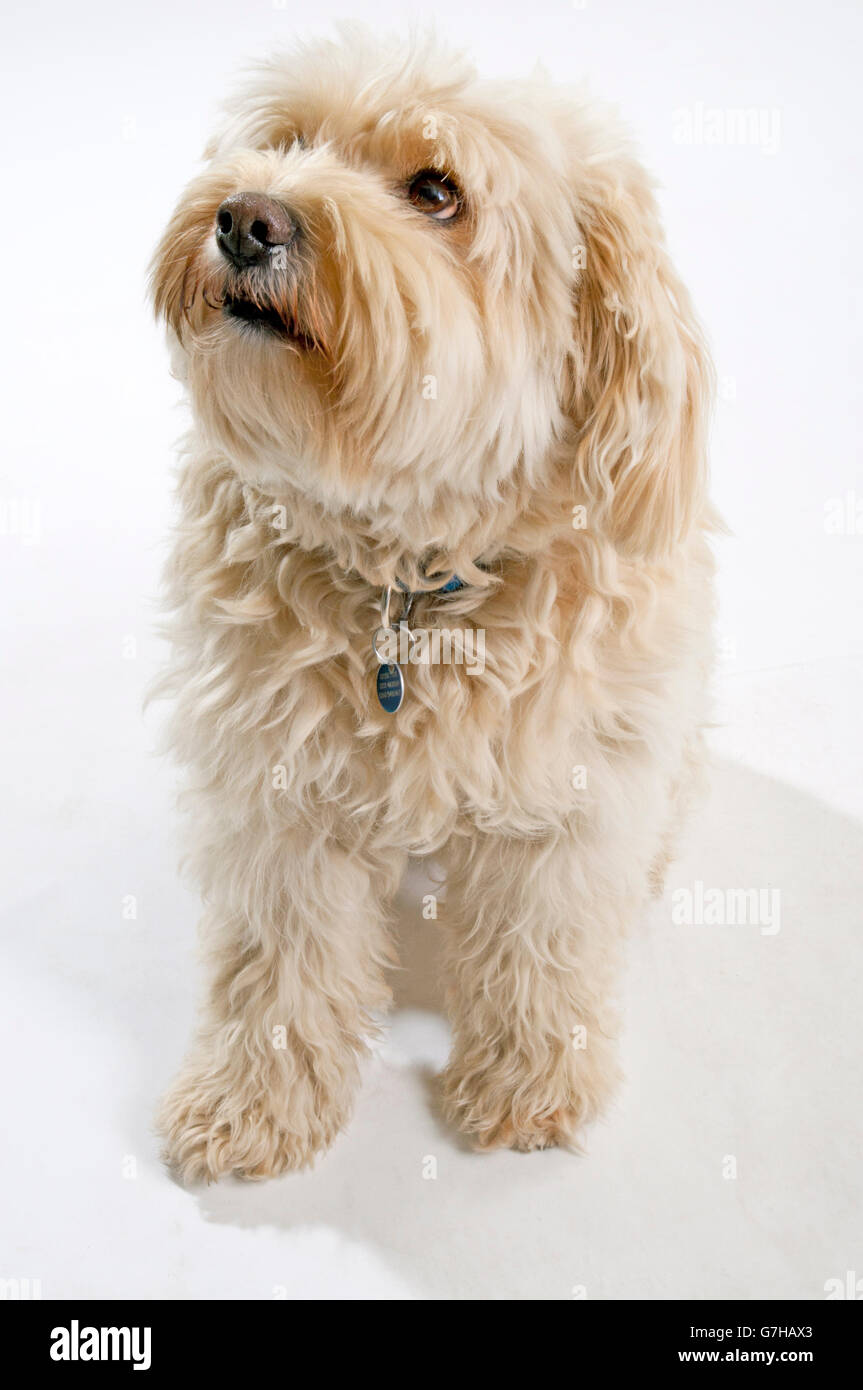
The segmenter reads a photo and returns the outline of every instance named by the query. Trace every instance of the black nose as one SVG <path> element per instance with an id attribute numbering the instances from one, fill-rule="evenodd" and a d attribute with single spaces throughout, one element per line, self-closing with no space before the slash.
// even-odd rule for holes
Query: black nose
<path id="1" fill-rule="evenodd" d="M 279 202 L 262 194 L 243 191 L 226 199 L 218 209 L 216 220 L 216 238 L 220 251 L 233 265 L 244 266 L 260 263 L 266 259 L 274 247 L 289 245 L 296 235 L 298 224 L 289 211 Z"/>

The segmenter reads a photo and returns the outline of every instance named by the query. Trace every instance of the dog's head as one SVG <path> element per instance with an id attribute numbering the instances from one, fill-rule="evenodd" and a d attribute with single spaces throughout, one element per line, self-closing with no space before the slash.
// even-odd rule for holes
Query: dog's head
<path id="1" fill-rule="evenodd" d="M 612 123 L 540 80 L 514 85 L 479 82 L 464 61 L 428 44 L 411 49 L 380 48 L 353 32 L 338 43 L 323 43 L 259 69 L 208 152 L 208 167 L 187 189 L 164 235 L 154 266 L 154 302 L 171 326 L 200 425 L 243 477 L 271 487 L 290 482 L 328 510 L 401 518 L 405 529 L 428 540 L 441 499 L 462 519 L 494 506 L 508 487 L 548 489 L 563 469 L 569 501 L 586 503 L 591 524 L 632 554 L 662 553 L 687 530 L 701 503 L 706 360 L 684 293 L 667 260 L 648 182 Z"/>

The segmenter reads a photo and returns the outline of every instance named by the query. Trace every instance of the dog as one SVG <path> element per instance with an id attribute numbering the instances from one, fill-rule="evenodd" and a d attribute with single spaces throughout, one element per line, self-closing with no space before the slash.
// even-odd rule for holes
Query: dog
<path id="1" fill-rule="evenodd" d="M 151 285 L 194 416 L 180 472 L 178 521 L 167 578 L 173 654 L 162 688 L 173 700 L 169 744 L 189 773 L 190 862 L 204 899 L 208 989 L 198 1034 L 159 1115 L 168 1158 L 185 1181 L 266 1177 L 311 1164 L 348 1122 L 363 1057 L 390 999 L 391 903 L 409 856 L 436 856 L 448 883 L 441 911 L 453 1044 L 439 1087 L 442 1113 L 480 1149 L 581 1146 L 583 1129 L 607 1106 L 619 1079 L 617 985 L 625 936 L 662 880 L 702 765 L 713 604 L 706 442 L 713 376 L 702 333 L 666 249 L 651 184 L 612 113 L 540 76 L 510 83 L 479 79 L 468 60 L 431 38 L 405 45 L 352 30 L 261 64 L 238 91 L 156 251 Z M 416 659 L 415 633 L 453 638 L 437 660 Z M 456 659 L 482 633 L 483 661 Z"/>

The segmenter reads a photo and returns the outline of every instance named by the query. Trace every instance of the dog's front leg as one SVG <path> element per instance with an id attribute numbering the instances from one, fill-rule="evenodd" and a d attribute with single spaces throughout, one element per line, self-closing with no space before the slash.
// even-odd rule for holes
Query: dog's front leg
<path id="1" fill-rule="evenodd" d="M 358 1061 L 374 1028 L 372 1013 L 390 1002 L 383 969 L 391 960 L 380 897 L 381 888 L 393 869 L 349 855 L 324 837 L 281 840 L 264 857 L 260 843 L 222 855 L 213 872 L 224 907 L 211 909 L 204 921 L 204 939 L 211 966 L 211 980 L 202 1025 L 189 1057 L 161 1107 L 160 1126 L 167 1139 L 166 1155 L 186 1180 L 213 1179 L 228 1172 L 259 1178 L 306 1165 L 328 1147 L 347 1120 L 358 1081 Z"/>
<path id="2" fill-rule="evenodd" d="M 542 840 L 511 839 L 496 835 L 452 841 L 446 911 L 454 1049 L 443 1077 L 444 1108 L 449 1118 L 472 1136 L 479 1148 L 506 1145 L 528 1150 L 573 1141 L 579 1129 L 601 1111 L 618 1078 L 615 1041 L 616 1021 L 611 1002 L 623 925 L 637 895 L 604 879 L 591 883 L 591 867 L 600 870 L 594 855 L 571 834 L 559 832 Z"/>

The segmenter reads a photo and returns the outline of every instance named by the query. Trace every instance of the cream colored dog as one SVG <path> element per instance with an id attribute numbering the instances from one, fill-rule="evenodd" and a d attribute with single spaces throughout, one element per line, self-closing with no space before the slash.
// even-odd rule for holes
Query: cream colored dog
<path id="1" fill-rule="evenodd" d="M 617 1077 L 613 994 L 622 938 L 662 875 L 699 755 L 712 607 L 704 440 L 711 371 L 687 295 L 668 261 L 649 181 L 610 117 L 540 79 L 513 85 L 479 81 L 465 61 L 428 42 L 404 50 L 353 33 L 264 66 L 240 97 L 168 226 L 154 265 L 154 303 L 166 320 L 196 419 L 183 464 L 180 519 L 170 572 L 175 657 L 166 683 L 176 698 L 172 745 L 192 771 L 193 863 L 204 894 L 211 983 L 199 1036 L 161 1112 L 170 1158 L 185 1177 L 266 1176 L 310 1163 L 348 1120 L 367 1040 L 389 998 L 389 906 L 408 855 L 437 855 L 448 870 L 444 908 L 454 1047 L 441 1083 L 445 1113 L 480 1145 L 532 1149 L 567 1141 L 606 1104 Z M 437 662 L 384 650 L 409 608 L 408 630 L 450 636 Z M 457 659 L 468 636 L 483 634 L 484 662 Z"/>

